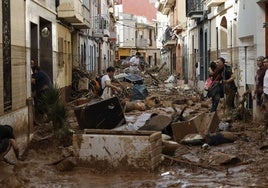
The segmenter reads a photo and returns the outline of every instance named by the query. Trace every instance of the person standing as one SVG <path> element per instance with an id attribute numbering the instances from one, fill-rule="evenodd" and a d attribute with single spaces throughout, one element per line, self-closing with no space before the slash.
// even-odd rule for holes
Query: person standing
<path id="1" fill-rule="evenodd" d="M 12 147 L 17 159 L 20 160 L 21 160 L 20 156 L 19 155 L 19 149 L 15 139 L 15 137 L 13 133 L 13 128 L 9 125 L 0 125 L 0 161 L 4 160 L 5 161 L 6 161 L 5 156 L 10 150 Z"/>
<path id="2" fill-rule="evenodd" d="M 41 115 L 42 117 L 43 113 L 41 106 L 41 100 L 43 96 L 44 96 L 46 92 L 52 85 L 51 79 L 49 77 L 44 71 L 40 70 L 40 67 L 36 65 L 32 67 L 34 74 L 33 72 L 32 79 L 32 83 L 35 93 L 34 97 L 35 109 L 36 115 L 37 117 Z"/>
<path id="3" fill-rule="evenodd" d="M 263 80 L 263 96 L 264 100 L 263 103 L 267 105 L 264 105 L 265 108 L 265 106 L 268 107 L 268 57 L 266 57 L 263 62 L 264 62 L 264 68 L 266 69 L 265 74 Z M 268 111 L 268 109 L 264 109 L 267 111 Z"/>
<path id="4" fill-rule="evenodd" d="M 258 69 L 255 76 L 255 87 L 253 97 L 253 99 L 256 99 L 256 103 L 259 108 L 262 104 L 263 84 L 264 86 L 263 80 L 264 82 L 264 77 L 266 69 L 264 65 L 264 58 L 265 57 L 261 56 L 257 58 L 257 63 Z"/>
<path id="5" fill-rule="evenodd" d="M 220 99 L 221 98 L 224 96 L 222 82 L 223 79 L 222 74 L 224 69 L 224 65 L 223 62 L 218 59 L 216 63 L 217 63 L 216 68 L 211 72 L 212 84 L 211 89 L 212 90 L 208 91 L 208 96 L 212 98 L 212 105 L 210 111 L 211 112 L 215 112 L 217 109 Z"/>
<path id="6" fill-rule="evenodd" d="M 111 66 L 106 69 L 106 74 L 102 76 L 101 81 L 101 86 L 103 90 L 103 94 L 101 96 L 102 99 L 107 99 L 112 97 L 114 91 L 120 92 L 122 91 L 121 88 L 116 86 L 111 83 L 111 79 L 113 79 L 115 72 L 115 68 Z"/>
<path id="7" fill-rule="evenodd" d="M 232 110 L 235 108 L 235 104 L 234 102 L 237 91 L 237 89 L 236 85 L 234 81 L 235 77 L 232 71 L 232 70 L 231 66 L 227 64 L 223 58 L 220 60 L 224 62 L 223 83 L 224 83 L 224 92 L 226 96 L 226 101 L 227 110 L 231 111 Z"/>
<path id="8" fill-rule="evenodd" d="M 36 91 L 36 95 L 38 96 L 41 96 L 45 91 L 47 89 L 51 86 L 52 86 L 52 84 L 51 80 L 47 74 L 43 71 L 41 70 L 39 66 L 36 65 L 32 67 L 34 74 L 33 72 L 32 79 L 32 85 L 33 83 Z"/>
<path id="9" fill-rule="evenodd" d="M 212 106 L 210 111 L 213 112 L 217 110 L 218 104 L 220 100 L 220 98 L 223 98 L 225 93 L 226 97 L 226 103 L 228 110 L 231 110 L 235 108 L 234 101 L 235 95 L 237 91 L 237 88 L 234 81 L 235 78 L 232 72 L 230 65 L 227 65 L 225 59 L 221 57 L 217 59 L 217 66 L 212 75 L 212 80 L 214 87 L 216 84 L 215 91 L 211 96 L 212 100 Z"/>
<path id="10" fill-rule="evenodd" d="M 138 74 L 140 70 L 142 70 L 140 66 L 140 56 L 141 56 L 140 52 L 136 52 L 136 55 L 131 58 L 130 59 L 129 61 L 130 65 L 129 69 L 131 73 L 136 74 Z"/>

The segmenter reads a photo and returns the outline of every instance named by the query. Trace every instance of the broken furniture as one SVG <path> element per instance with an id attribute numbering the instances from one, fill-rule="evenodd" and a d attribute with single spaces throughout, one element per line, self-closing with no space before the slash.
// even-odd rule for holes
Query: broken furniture
<path id="1" fill-rule="evenodd" d="M 198 115 L 187 121 L 180 122 L 174 123 L 171 125 L 173 134 L 173 139 L 178 142 L 180 142 L 186 135 L 194 133 L 197 133 L 204 137 L 206 135 L 211 132 L 215 132 L 217 130 L 219 122 L 220 122 L 216 112 L 211 112 L 213 113 L 201 113 Z"/>
<path id="2" fill-rule="evenodd" d="M 80 129 L 111 129 L 121 125 L 125 123 L 125 119 L 123 111 L 120 103 L 117 97 L 112 97 L 112 98 L 105 100 L 96 101 L 92 103 L 88 103 L 78 106 L 74 107 L 75 116 L 76 116 Z"/>

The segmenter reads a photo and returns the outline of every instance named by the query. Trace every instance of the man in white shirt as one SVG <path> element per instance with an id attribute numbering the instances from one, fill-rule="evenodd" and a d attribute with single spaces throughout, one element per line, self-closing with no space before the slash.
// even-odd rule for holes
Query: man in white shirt
<path id="1" fill-rule="evenodd" d="M 120 87 L 115 86 L 111 83 L 111 79 L 112 79 L 115 73 L 115 68 L 111 66 L 106 69 L 106 75 L 102 76 L 101 81 L 101 86 L 103 90 L 103 94 L 101 96 L 102 99 L 107 99 L 112 97 L 113 93 L 113 91 L 121 92 L 122 91 Z"/>
<path id="2" fill-rule="evenodd" d="M 130 65 L 129 69 L 131 73 L 136 74 L 138 74 L 141 69 L 140 66 L 140 56 L 141 56 L 140 52 L 136 52 L 136 55 L 132 57 L 129 61 Z"/>

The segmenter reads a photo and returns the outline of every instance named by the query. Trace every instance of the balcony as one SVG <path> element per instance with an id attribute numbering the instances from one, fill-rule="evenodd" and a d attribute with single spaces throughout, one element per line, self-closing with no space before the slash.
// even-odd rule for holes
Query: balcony
<path id="1" fill-rule="evenodd" d="M 89 15 L 90 15 L 88 7 L 85 6 L 82 2 L 75 0 L 61 0 L 60 3 L 60 4 L 57 9 L 58 13 L 58 18 L 61 19 L 62 19 L 74 26 L 75 28 L 80 29 L 88 29 L 90 26 L 89 19 Z"/>
<path id="2" fill-rule="evenodd" d="M 72 23 L 73 26 L 78 29 L 86 29 L 90 28 L 90 23 L 89 19 L 90 15 L 89 9 L 84 5 L 82 5 L 82 10 L 83 22 L 81 23 Z"/>
<path id="3" fill-rule="evenodd" d="M 203 4 L 202 0 L 187 0 L 186 3 L 186 16 L 191 18 L 192 19 L 201 18 L 203 15 Z"/>
<path id="4" fill-rule="evenodd" d="M 175 46 L 177 43 L 174 37 L 172 32 L 172 28 L 170 27 L 168 27 L 165 31 L 163 35 L 163 39 L 162 41 L 163 47 L 166 47 Z"/>
<path id="5" fill-rule="evenodd" d="M 109 27 L 109 23 L 108 16 L 106 15 L 98 15 L 94 17 L 93 28 L 93 33 L 94 37 L 109 37 L 110 35 Z"/>
<path id="6" fill-rule="evenodd" d="M 159 11 L 164 15 L 168 15 L 169 12 L 174 5 L 175 4 L 175 0 L 161 0 L 158 5 L 157 10 Z"/>
<path id="7" fill-rule="evenodd" d="M 147 48 L 148 46 L 148 39 L 138 38 L 136 38 L 136 48 Z"/>
<path id="8" fill-rule="evenodd" d="M 117 36 L 115 31 L 111 31 L 110 33 L 109 40 L 111 42 L 116 42 Z"/>
<path id="9" fill-rule="evenodd" d="M 224 4 L 226 0 L 204 0 L 203 2 L 205 3 L 207 7 L 215 7 L 221 5 L 223 2 Z"/>

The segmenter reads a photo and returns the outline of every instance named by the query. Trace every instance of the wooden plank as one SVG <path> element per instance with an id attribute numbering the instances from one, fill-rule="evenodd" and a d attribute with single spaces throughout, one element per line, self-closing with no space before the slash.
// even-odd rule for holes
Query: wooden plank
<path id="1" fill-rule="evenodd" d="M 84 134 L 101 134 L 99 135 L 103 134 L 116 135 L 128 135 L 145 136 L 150 136 L 152 134 L 156 133 L 156 131 L 127 131 L 117 130 L 101 129 L 84 129 Z M 160 135 L 161 137 L 161 134 Z"/>
<path id="2" fill-rule="evenodd" d="M 149 158 L 152 159 L 153 157 L 158 155 L 162 153 L 162 146 L 160 146 L 155 148 L 149 152 Z"/>
<path id="3" fill-rule="evenodd" d="M 159 154 L 150 159 L 151 165 L 152 166 L 159 165 L 161 163 L 162 159 L 162 153 Z"/>

